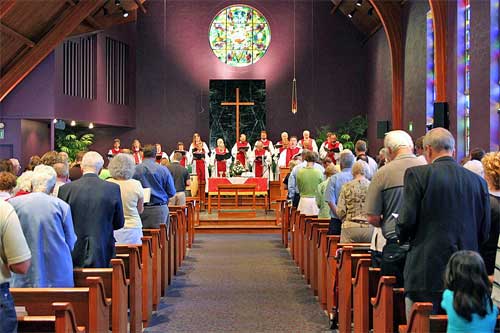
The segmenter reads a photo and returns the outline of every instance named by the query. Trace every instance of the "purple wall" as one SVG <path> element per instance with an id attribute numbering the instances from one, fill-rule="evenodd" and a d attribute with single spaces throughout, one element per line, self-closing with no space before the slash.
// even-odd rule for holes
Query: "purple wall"
<path id="1" fill-rule="evenodd" d="M 22 154 L 21 161 L 20 161 L 23 168 L 27 166 L 29 161 L 29 157 L 35 155 L 41 156 L 42 153 L 51 150 L 50 133 L 50 123 L 46 122 L 37 121 L 29 120 L 21 120 Z"/>

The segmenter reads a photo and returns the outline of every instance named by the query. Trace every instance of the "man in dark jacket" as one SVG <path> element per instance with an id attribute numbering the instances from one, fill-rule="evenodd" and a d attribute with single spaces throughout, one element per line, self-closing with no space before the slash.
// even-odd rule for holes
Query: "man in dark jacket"
<path id="1" fill-rule="evenodd" d="M 460 166 L 453 158 L 455 142 L 451 133 L 444 128 L 435 128 L 427 133 L 424 139 L 425 154 L 429 165 L 413 167 L 406 171 L 404 181 L 404 205 L 397 226 L 399 242 L 410 242 L 404 273 L 407 319 L 413 302 L 433 302 L 435 312 L 439 312 L 443 289 L 443 276 L 448 260 L 455 251 L 468 250 L 478 251 L 480 245 L 488 239 L 490 226 L 490 207 L 487 184 L 482 178 Z"/>
<path id="2" fill-rule="evenodd" d="M 81 164 L 83 175 L 80 179 L 64 185 L 59 189 L 58 196 L 70 205 L 77 239 L 72 255 L 74 267 L 104 268 L 110 266 L 110 260 L 115 254 L 115 243 L 113 231 L 122 228 L 124 224 L 124 216 L 119 186 L 99 179 L 98 175 L 104 164 L 103 158 L 99 153 L 91 151 L 85 154 Z"/>

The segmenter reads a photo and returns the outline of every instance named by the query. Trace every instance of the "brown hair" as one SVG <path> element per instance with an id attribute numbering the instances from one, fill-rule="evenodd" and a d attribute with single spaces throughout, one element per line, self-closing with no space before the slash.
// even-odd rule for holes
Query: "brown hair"
<path id="1" fill-rule="evenodd" d="M 16 185 L 16 181 L 17 177 L 10 172 L 8 172 L 2 171 L 4 172 L 0 172 L 0 191 L 10 192 Z"/>
<path id="2" fill-rule="evenodd" d="M 496 190 L 500 190 L 500 152 L 492 152 L 485 155 L 481 161 L 483 165 L 484 169 L 485 177 L 490 185 Z"/>

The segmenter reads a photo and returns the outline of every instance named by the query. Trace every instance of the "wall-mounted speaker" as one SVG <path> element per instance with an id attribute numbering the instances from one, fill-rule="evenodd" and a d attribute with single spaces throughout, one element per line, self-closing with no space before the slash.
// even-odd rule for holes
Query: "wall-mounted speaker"
<path id="1" fill-rule="evenodd" d="M 433 119 L 434 118 L 433 124 L 433 128 L 442 127 L 448 129 L 449 129 L 449 112 L 448 103 L 446 102 L 437 102 L 434 105 Z"/>
<path id="2" fill-rule="evenodd" d="M 382 139 L 386 136 L 384 135 L 391 130 L 391 122 L 387 120 L 383 121 L 377 121 L 377 139 Z"/>

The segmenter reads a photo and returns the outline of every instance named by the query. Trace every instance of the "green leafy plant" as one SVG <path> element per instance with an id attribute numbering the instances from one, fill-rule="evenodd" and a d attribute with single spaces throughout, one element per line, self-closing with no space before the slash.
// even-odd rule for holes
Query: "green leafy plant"
<path id="1" fill-rule="evenodd" d="M 366 137 L 368 126 L 368 121 L 366 116 L 360 116 L 356 116 L 351 119 L 350 120 L 340 124 L 335 130 L 332 130 L 330 126 L 323 126 L 316 130 L 316 139 L 318 146 L 322 144 L 326 140 L 328 132 L 336 132 L 338 139 L 342 144 L 344 149 L 354 150 L 354 145 L 357 140 L 363 140 L 367 141 Z"/>
<path id="2" fill-rule="evenodd" d="M 94 143 L 94 134 L 88 133 L 83 134 L 79 135 L 74 133 L 70 133 L 63 131 L 56 131 L 56 148 L 58 151 L 65 152 L 68 154 L 70 161 L 74 161 L 78 152 L 83 151 L 87 151 L 89 146 Z"/>

